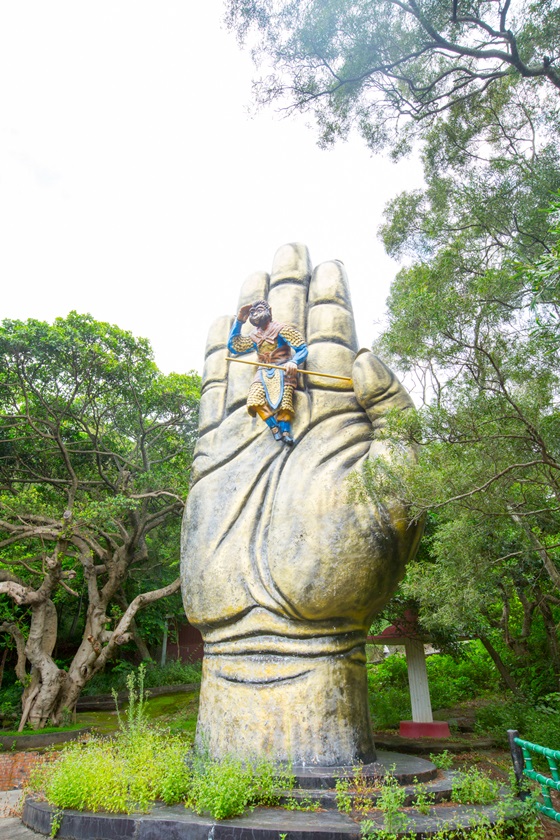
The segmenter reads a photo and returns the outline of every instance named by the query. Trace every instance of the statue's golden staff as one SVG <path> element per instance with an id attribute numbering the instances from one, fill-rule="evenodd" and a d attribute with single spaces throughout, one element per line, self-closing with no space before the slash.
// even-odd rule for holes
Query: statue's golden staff
<path id="1" fill-rule="evenodd" d="M 277 365 L 252 361 L 231 357 L 226 357 L 226 361 L 236 362 L 262 368 L 285 370 L 284 365 Z M 327 373 L 325 373 L 298 368 L 298 373 L 305 375 L 310 375 L 335 379 L 345 381 L 352 384 L 352 379 L 348 377 Z"/>

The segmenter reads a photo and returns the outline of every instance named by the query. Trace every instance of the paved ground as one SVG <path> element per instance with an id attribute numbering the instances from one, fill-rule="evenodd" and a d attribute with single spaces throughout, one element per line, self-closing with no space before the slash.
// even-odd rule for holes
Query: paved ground
<path id="1" fill-rule="evenodd" d="M 17 806 L 21 797 L 21 790 L 0 791 L 0 840 L 38 840 L 42 836 L 23 826 L 19 817 L 13 816 L 14 810 Z"/>

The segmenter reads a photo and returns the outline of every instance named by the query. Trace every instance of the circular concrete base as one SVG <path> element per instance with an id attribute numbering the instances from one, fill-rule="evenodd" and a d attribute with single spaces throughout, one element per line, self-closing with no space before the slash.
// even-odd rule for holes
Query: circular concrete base
<path id="1" fill-rule="evenodd" d="M 292 802 L 303 799 L 316 801 L 321 811 L 288 810 L 280 808 L 257 808 L 241 817 L 218 821 L 206 816 L 200 816 L 180 805 L 169 807 L 156 805 L 150 813 L 126 815 L 65 810 L 61 812 L 45 803 L 29 798 L 25 802 L 22 819 L 25 825 L 44 835 L 50 835 L 53 816 L 61 821 L 57 836 L 66 840 L 195 840 L 277 840 L 280 835 L 288 835 L 290 840 L 360 840 L 360 817 L 338 812 L 336 802 L 336 792 L 326 787 L 327 780 L 340 778 L 349 775 L 350 768 L 299 768 L 296 772 L 302 786 L 286 793 L 282 799 Z M 491 824 L 504 815 L 504 802 L 490 806 L 457 806 L 449 803 L 453 773 L 439 773 L 431 762 L 411 756 L 394 753 L 379 753 L 374 775 L 378 778 L 392 768 L 400 783 L 406 786 L 405 806 L 402 810 L 407 819 L 411 837 L 430 837 L 446 825 L 470 827 L 485 817 Z M 435 804 L 428 815 L 421 815 L 411 806 L 415 798 L 414 779 L 419 780 L 421 774 L 427 791 L 434 794 Z M 378 829 L 383 828 L 383 814 L 379 811 L 369 811 L 367 817 Z M 376 795 L 371 794 L 371 804 L 375 806 Z"/>
<path id="2" fill-rule="evenodd" d="M 96 814 L 64 810 L 57 837 L 66 840 L 157 840 L 208 840 L 209 836 L 215 840 L 278 840 L 280 835 L 287 834 L 291 840 L 360 840 L 360 822 L 338 811 L 297 812 L 274 808 L 258 808 L 242 817 L 220 821 L 196 815 L 181 806 L 155 808 L 147 815 L 122 815 Z M 503 817 L 503 810 L 495 806 L 447 806 L 433 806 L 429 815 L 421 815 L 413 809 L 402 809 L 408 818 L 409 836 L 426 838 L 435 834 L 444 827 L 471 827 L 484 818 L 491 824 Z M 54 810 L 45 804 L 28 799 L 24 808 L 23 823 L 43 835 L 49 835 Z M 378 812 L 367 816 L 378 829 L 383 828 L 383 816 Z M 517 816 L 512 811 L 511 818 Z"/>
<path id="3" fill-rule="evenodd" d="M 382 779 L 390 771 L 401 785 L 411 784 L 415 780 L 419 782 L 428 782 L 437 776 L 437 769 L 433 763 L 425 759 L 390 751 L 377 751 L 377 760 L 373 763 L 360 765 L 361 775 L 369 782 Z M 292 772 L 296 779 L 298 786 L 305 789 L 324 789 L 335 788 L 337 781 L 341 779 L 352 778 L 356 770 L 355 766 L 347 765 L 332 767 L 311 766 L 304 767 L 293 767 Z"/>

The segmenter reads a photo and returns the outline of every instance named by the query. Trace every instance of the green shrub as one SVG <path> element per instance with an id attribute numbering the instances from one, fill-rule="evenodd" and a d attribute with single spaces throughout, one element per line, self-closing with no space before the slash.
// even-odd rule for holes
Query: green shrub
<path id="1" fill-rule="evenodd" d="M 30 777 L 30 790 L 43 792 L 48 802 L 55 807 L 94 811 L 124 812 L 147 811 L 156 799 L 171 805 L 182 801 L 188 793 L 189 775 L 185 766 L 185 757 L 190 745 L 183 736 L 169 733 L 157 727 L 148 725 L 145 712 L 144 679 L 146 667 L 140 666 L 137 674 L 127 674 L 128 702 L 126 718 L 119 717 L 120 732 L 112 739 L 93 739 L 86 743 L 71 743 L 66 745 L 59 760 L 51 765 L 43 765 Z"/>
<path id="2" fill-rule="evenodd" d="M 472 767 L 465 771 L 457 774 L 452 782 L 452 800 L 458 804 L 469 805 L 483 805 L 490 804 L 496 801 L 498 797 L 499 785 L 486 774 L 474 767 Z"/>
<path id="3" fill-rule="evenodd" d="M 226 757 L 220 761 L 215 761 L 206 756 L 193 754 L 190 759 L 189 782 L 189 790 L 185 804 L 199 814 L 208 813 L 215 819 L 224 819 L 242 814 L 249 807 L 260 805 L 273 806 L 279 802 L 278 789 L 290 789 L 294 784 L 293 776 L 279 776 L 272 763 L 264 761 L 253 763 L 244 763 L 233 757 Z"/>
<path id="4" fill-rule="evenodd" d="M 183 760 L 190 745 L 180 736 L 170 735 L 155 728 L 144 728 L 135 732 L 122 732 L 113 739 L 92 739 L 87 744 L 71 743 L 65 747 L 59 759 L 52 764 L 40 766 L 30 777 L 30 790 L 36 792 L 43 792 L 48 802 L 55 807 L 81 810 L 119 812 L 146 811 L 155 800 L 159 799 L 170 805 L 182 801 L 187 794 L 189 777 Z"/>
<path id="5" fill-rule="evenodd" d="M 495 668 L 482 645 L 475 640 L 462 647 L 464 656 L 457 660 L 447 654 L 436 654 L 427 658 L 428 679 L 433 709 L 443 708 L 487 694 L 491 691 L 496 690 L 499 684 L 499 677 Z M 368 684 L 370 707 L 374 728 L 378 730 L 397 728 L 401 720 L 411 719 L 411 712 L 406 659 L 402 653 L 389 655 L 383 662 L 368 665 Z"/>
<path id="6" fill-rule="evenodd" d="M 452 754 L 446 749 L 442 752 L 438 754 L 430 753 L 429 758 L 432 763 L 439 769 L 444 770 L 448 770 L 451 768 L 454 759 Z"/>
<path id="7" fill-rule="evenodd" d="M 391 771 L 384 777 L 380 795 L 377 801 L 377 807 L 383 812 L 384 818 L 384 828 L 386 832 L 398 832 L 405 831 L 409 820 L 402 810 L 404 806 L 406 798 L 406 788 L 400 785 L 398 781 Z"/>
<path id="8" fill-rule="evenodd" d="M 15 683 L 4 687 L 0 692 L 0 717 L 9 719 L 17 717 L 21 712 L 21 700 L 23 688 L 20 682 Z"/>
<path id="9" fill-rule="evenodd" d="M 202 662 L 182 662 L 178 660 L 167 661 L 165 666 L 154 664 L 148 665 L 146 672 L 145 684 L 147 688 L 166 685 L 175 685 L 195 683 L 200 683 L 201 680 Z"/>
<path id="10" fill-rule="evenodd" d="M 473 699 L 499 689 L 500 681 L 498 673 L 486 651 L 479 641 L 473 641 L 462 646 L 461 650 L 463 654 L 458 660 L 447 654 L 439 654 L 428 657 L 427 662 L 428 679 L 433 708 L 437 709 L 452 706 L 462 701 Z"/>
<path id="11" fill-rule="evenodd" d="M 145 688 L 151 688 L 166 685 L 176 685 L 194 683 L 200 683 L 201 677 L 201 662 L 189 662 L 185 663 L 178 660 L 170 660 L 163 667 L 154 663 L 145 663 L 146 670 L 145 675 Z M 110 693 L 114 690 L 120 692 L 126 690 L 126 681 L 128 674 L 135 671 L 137 667 L 123 660 L 112 668 L 94 676 L 84 687 L 83 694 L 87 696 Z"/>
<path id="12" fill-rule="evenodd" d="M 370 709 L 374 730 L 394 729 L 398 728 L 400 721 L 410 719 L 412 713 L 408 688 L 387 687 L 371 690 L 370 688 L 369 699 Z"/>
<path id="13" fill-rule="evenodd" d="M 416 810 L 423 815 L 428 815 L 430 812 L 432 807 L 435 803 L 435 793 L 428 791 L 426 784 L 418 784 L 416 780 L 415 789 L 415 798 L 413 802 L 413 805 Z"/>
<path id="14" fill-rule="evenodd" d="M 507 729 L 518 729 L 521 738 L 555 749 L 560 749 L 560 696 L 558 692 L 544 697 L 535 705 L 530 703 L 514 702 L 497 702 L 486 705 L 477 710 L 475 728 L 477 732 L 490 735 L 498 740 L 501 745 L 507 747 Z"/>

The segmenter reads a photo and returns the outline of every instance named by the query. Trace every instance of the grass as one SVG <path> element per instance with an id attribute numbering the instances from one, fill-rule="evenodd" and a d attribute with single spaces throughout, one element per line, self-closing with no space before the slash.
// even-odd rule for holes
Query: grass
<path id="1" fill-rule="evenodd" d="M 10 737 L 36 735 L 49 734 L 67 732 L 83 729 L 84 727 L 83 723 L 76 723 L 58 727 L 51 726 L 47 726 L 41 729 L 37 730 L 30 727 L 25 727 L 23 731 L 13 730 L 0 730 L 0 736 L 5 737 Z"/>

